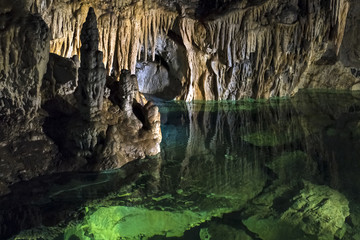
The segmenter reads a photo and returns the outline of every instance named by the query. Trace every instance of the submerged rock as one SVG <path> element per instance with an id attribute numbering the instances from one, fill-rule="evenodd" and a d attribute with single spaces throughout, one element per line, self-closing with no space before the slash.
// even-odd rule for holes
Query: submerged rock
<path id="1" fill-rule="evenodd" d="M 242 230 L 241 229 L 237 229 L 228 225 L 216 223 L 212 223 L 208 228 L 202 228 L 199 235 L 201 240 L 221 240 L 225 239 L 238 240 L 251 240 L 253 239 Z"/>
<path id="2" fill-rule="evenodd" d="M 276 173 L 278 178 L 280 182 L 285 183 L 292 183 L 297 181 L 302 178 L 306 179 L 315 174 L 317 165 L 307 154 L 301 151 L 296 151 L 294 152 L 284 152 L 269 163 L 267 165 L 270 169 Z"/>
<path id="3" fill-rule="evenodd" d="M 261 129 L 256 132 L 247 134 L 241 137 L 244 141 L 257 146 L 262 147 L 266 146 L 273 147 L 291 143 L 301 138 L 303 134 L 302 130 L 292 124 L 296 124 L 296 121 L 294 121 L 289 124 L 276 124 L 266 127 L 268 128 L 263 130 Z"/>
<path id="4" fill-rule="evenodd" d="M 293 205 L 281 215 L 281 220 L 295 226 L 299 227 L 307 234 L 317 236 L 321 239 L 332 239 L 336 237 L 341 239 L 346 231 L 345 220 L 349 215 L 349 203 L 344 195 L 326 186 L 320 186 L 312 184 L 308 182 L 304 182 L 304 189 L 301 190 L 299 194 L 293 198 Z"/>
<path id="5" fill-rule="evenodd" d="M 292 199 L 283 198 L 280 196 L 273 197 L 274 201 L 283 199 L 281 208 L 273 206 L 273 210 L 269 209 L 266 211 L 258 213 L 243 221 L 243 222 L 249 230 L 258 234 L 263 240 L 281 239 L 292 236 L 292 239 L 332 239 L 337 238 L 341 239 L 344 235 L 346 231 L 345 219 L 349 216 L 349 203 L 345 196 L 337 191 L 326 186 L 316 185 L 304 180 L 304 185 L 300 192 L 294 195 Z M 282 210 L 283 208 L 288 206 L 288 209 Z"/>
<path id="6" fill-rule="evenodd" d="M 211 213 L 204 212 L 182 211 L 149 210 L 149 209 L 138 207 L 113 206 L 109 207 L 102 207 L 97 209 L 93 212 L 87 214 L 82 224 L 71 226 L 65 230 L 64 239 L 70 239 L 75 236 L 81 239 L 90 234 L 96 239 L 118 239 L 135 240 L 140 239 L 143 237 L 149 238 L 158 235 L 169 237 L 181 237 L 185 231 L 193 226 L 211 218 Z"/>

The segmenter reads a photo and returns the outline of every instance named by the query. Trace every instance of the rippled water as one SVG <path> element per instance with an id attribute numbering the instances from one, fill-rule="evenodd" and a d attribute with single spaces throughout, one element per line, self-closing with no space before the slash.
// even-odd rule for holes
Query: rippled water
<path id="1" fill-rule="evenodd" d="M 234 102 L 157 102 L 162 115 L 162 152 L 158 157 L 131 162 L 121 169 L 98 173 L 86 173 L 58 174 L 15 185 L 12 194 L 0 199 L 0 231 L 5 238 L 15 234 L 17 239 L 199 239 L 245 239 L 284 240 L 295 239 L 360 239 L 360 93 L 307 91 L 298 93 L 294 98 L 260 101 L 247 100 Z"/>

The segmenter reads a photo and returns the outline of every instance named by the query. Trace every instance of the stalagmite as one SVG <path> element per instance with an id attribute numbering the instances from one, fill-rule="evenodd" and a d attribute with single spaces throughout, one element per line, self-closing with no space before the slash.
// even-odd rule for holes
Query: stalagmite
<path id="1" fill-rule="evenodd" d="M 81 114 L 84 119 L 89 121 L 97 115 L 102 110 L 103 104 L 103 100 L 106 78 L 105 69 L 102 61 L 103 55 L 98 49 L 99 39 L 99 33 L 98 33 L 96 17 L 93 8 L 90 8 L 86 21 L 83 26 L 81 33 L 81 40 L 82 44 L 81 51 L 81 64 L 79 70 L 79 85 L 77 91 L 77 97 Z"/>

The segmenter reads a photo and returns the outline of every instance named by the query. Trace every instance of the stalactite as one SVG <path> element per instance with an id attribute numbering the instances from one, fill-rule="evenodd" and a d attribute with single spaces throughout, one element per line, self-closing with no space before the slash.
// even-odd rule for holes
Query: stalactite
<path id="1" fill-rule="evenodd" d="M 118 23 L 116 15 L 112 14 L 111 13 L 110 22 L 110 27 L 111 25 L 110 31 L 110 35 L 108 45 L 109 53 L 105 56 L 107 56 L 107 63 L 108 63 L 107 67 L 108 75 L 110 75 L 113 68 L 115 56 L 114 53 L 116 52 L 115 50 L 118 43 L 117 35 Z"/>
<path id="2" fill-rule="evenodd" d="M 345 29 L 347 15 L 349 10 L 350 6 L 349 2 L 345 1 L 340 1 L 338 0 L 340 7 L 339 5 L 337 17 L 336 23 L 337 21 L 337 27 L 336 31 L 337 31 L 334 42 L 336 46 L 336 54 L 340 53 L 339 52 L 343 37 Z"/>
<path id="3" fill-rule="evenodd" d="M 140 58 L 143 49 L 144 51 L 144 60 L 148 61 L 148 49 L 150 48 L 152 61 L 155 61 L 156 45 L 159 34 L 167 34 L 168 30 L 172 27 L 177 14 L 164 9 L 155 5 L 150 1 L 137 2 L 133 5 L 131 0 L 126 1 L 118 0 L 111 3 L 116 11 L 108 12 L 96 9 L 99 22 L 100 36 L 100 44 L 99 49 L 104 52 L 104 57 L 103 61 L 107 69 L 107 73 L 110 74 L 115 62 L 119 69 L 115 69 L 119 72 L 121 68 L 130 68 L 133 72 L 135 71 L 136 55 Z M 85 13 L 90 5 L 78 2 L 72 4 L 60 3 L 62 7 L 49 12 L 49 7 L 52 3 L 48 6 L 42 5 L 47 1 L 37 0 L 32 6 L 32 11 L 42 14 L 48 14 L 50 17 L 48 23 L 51 28 L 51 34 L 53 39 L 50 46 L 51 52 L 67 57 L 71 57 L 74 55 L 79 55 L 80 43 L 80 30 L 85 19 Z M 136 33 L 134 37 L 131 33 Z"/>
<path id="4" fill-rule="evenodd" d="M 143 25 L 142 30 L 143 28 L 145 32 L 144 37 L 144 44 L 145 42 L 144 49 L 144 59 L 145 63 L 147 60 L 147 56 L 148 42 L 148 29 L 147 25 L 148 27 L 147 20 L 148 22 L 148 18 L 147 16 L 143 19 L 144 23 L 144 27 Z"/>
<path id="5" fill-rule="evenodd" d="M 220 99 L 228 95 L 230 82 L 238 82 L 237 96 L 248 96 L 253 97 L 276 96 L 285 93 L 290 93 L 298 81 L 299 77 L 299 70 L 292 69 L 303 69 L 317 59 L 325 49 L 327 40 L 332 40 L 338 53 L 343 36 L 349 4 L 347 0 L 332 0 L 325 4 L 319 0 L 305 0 L 302 11 L 306 14 L 296 16 L 296 21 L 290 24 L 279 22 L 278 16 L 273 17 L 268 16 L 279 11 L 280 0 L 274 1 L 265 1 L 260 4 L 249 5 L 246 1 L 240 1 L 222 15 L 214 19 L 202 21 L 207 31 L 204 44 L 199 42 L 195 31 L 197 20 L 190 19 L 185 16 L 179 22 L 180 31 L 187 52 L 188 70 L 188 78 L 181 98 L 189 101 L 199 97 Z M 173 26 L 178 14 L 160 6 L 150 0 L 133 2 L 129 0 L 125 1 L 118 0 L 109 3 L 114 11 L 103 11 L 107 8 L 98 8 L 99 26 L 101 38 L 100 50 L 104 52 L 104 62 L 109 75 L 113 69 L 118 72 L 123 68 L 130 69 L 134 74 L 136 62 L 140 59 L 144 61 L 155 60 L 158 37 L 165 36 Z M 40 5 L 32 8 L 38 11 L 46 11 L 52 31 L 51 51 L 63 56 L 70 57 L 75 54 L 80 54 L 79 30 L 84 22 L 83 13 L 89 7 L 89 3 L 81 3 L 67 4 L 63 3 L 61 8 L 53 10 L 50 15 L 49 6 L 41 5 L 42 0 L 36 0 Z M 287 83 L 283 83 L 281 74 L 285 71 L 292 73 Z M 205 94 L 206 88 L 213 85 L 217 85 L 211 94 Z M 206 61 L 218 61 L 215 68 L 212 63 Z M 238 73 L 231 76 L 233 69 L 237 69 Z M 199 45 L 194 48 L 193 44 Z"/>

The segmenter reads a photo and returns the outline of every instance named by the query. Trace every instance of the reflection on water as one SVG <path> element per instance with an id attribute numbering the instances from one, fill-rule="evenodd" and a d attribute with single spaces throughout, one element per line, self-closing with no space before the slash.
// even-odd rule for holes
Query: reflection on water
<path id="1" fill-rule="evenodd" d="M 162 116 L 162 153 L 154 158 L 131 162 L 121 169 L 94 174 L 80 173 L 54 175 L 15 185 L 11 194 L 0 199 L 0 233 L 5 239 L 17 233 L 15 239 L 211 239 L 262 239 L 266 240 L 297 239 L 360 239 L 360 93 L 336 92 L 301 92 L 293 98 L 264 101 L 212 102 L 158 102 Z"/>

